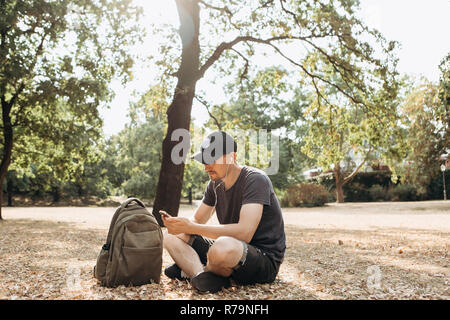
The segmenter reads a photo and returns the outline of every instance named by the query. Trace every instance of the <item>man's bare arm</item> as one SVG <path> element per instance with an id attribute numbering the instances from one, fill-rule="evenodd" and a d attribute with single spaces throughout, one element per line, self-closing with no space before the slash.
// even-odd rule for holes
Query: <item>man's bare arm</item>
<path id="1" fill-rule="evenodd" d="M 202 202 L 200 206 L 197 209 L 191 219 L 194 223 L 202 224 L 206 224 L 208 222 L 215 210 L 215 208 L 211 206 L 209 206 Z"/>
<path id="2" fill-rule="evenodd" d="M 253 237 L 262 216 L 263 208 L 263 204 L 246 204 L 241 207 L 239 222 L 234 224 L 214 225 L 205 225 L 193 222 L 193 224 L 186 227 L 191 234 L 199 234 L 210 238 L 215 239 L 221 236 L 229 236 L 243 241 L 249 243 Z"/>

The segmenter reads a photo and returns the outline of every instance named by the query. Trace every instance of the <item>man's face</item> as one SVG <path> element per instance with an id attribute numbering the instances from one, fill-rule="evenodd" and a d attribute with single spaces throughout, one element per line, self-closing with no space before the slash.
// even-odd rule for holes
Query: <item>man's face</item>
<path id="1" fill-rule="evenodd" d="M 204 165 L 205 166 L 205 170 L 209 175 L 210 179 L 214 181 L 224 178 L 227 172 L 227 166 L 231 163 L 233 163 L 232 159 L 234 159 L 233 155 L 223 155 L 222 157 L 218 159 L 213 163 Z M 227 162 L 228 159 L 228 164 Z"/>

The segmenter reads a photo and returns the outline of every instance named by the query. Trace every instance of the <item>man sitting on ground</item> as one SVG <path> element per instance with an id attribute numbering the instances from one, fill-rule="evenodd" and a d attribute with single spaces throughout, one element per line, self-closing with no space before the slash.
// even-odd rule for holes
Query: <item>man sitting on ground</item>
<path id="1" fill-rule="evenodd" d="M 269 177 L 261 170 L 246 166 L 241 166 L 236 163 L 237 144 L 230 135 L 222 131 L 212 132 L 203 142 L 201 149 L 193 158 L 202 163 L 211 180 L 206 189 L 202 202 L 191 219 L 180 217 L 162 217 L 167 230 L 164 234 L 164 246 L 174 260 L 175 264 L 165 269 L 165 274 L 172 279 L 190 279 L 193 287 L 202 292 L 215 292 L 230 286 L 230 278 L 242 285 L 274 282 L 283 259 L 286 245 L 283 219 L 280 206 Z M 205 225 L 215 211 L 220 225 Z"/>

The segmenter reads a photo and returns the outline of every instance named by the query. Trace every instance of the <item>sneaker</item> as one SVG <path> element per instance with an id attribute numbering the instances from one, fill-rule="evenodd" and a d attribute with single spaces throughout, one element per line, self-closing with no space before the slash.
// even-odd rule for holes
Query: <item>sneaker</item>
<path id="1" fill-rule="evenodd" d="M 177 279 L 182 281 L 189 280 L 189 277 L 175 264 L 174 264 L 170 266 L 166 268 L 165 267 L 164 274 L 171 279 Z"/>
<path id="2" fill-rule="evenodd" d="M 194 288 L 201 292 L 208 292 L 215 293 L 223 289 L 223 288 L 227 288 L 231 285 L 228 277 L 223 277 L 208 271 L 199 274 L 191 279 L 191 283 Z"/>

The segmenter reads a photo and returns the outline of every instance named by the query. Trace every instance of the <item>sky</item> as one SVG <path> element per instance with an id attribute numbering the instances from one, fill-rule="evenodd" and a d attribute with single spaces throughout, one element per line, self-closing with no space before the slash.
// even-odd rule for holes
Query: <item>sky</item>
<path id="1" fill-rule="evenodd" d="M 443 58 L 450 52 L 450 37 L 448 36 L 450 28 L 450 0 L 360 0 L 361 6 L 361 16 L 368 26 L 376 28 L 389 40 L 395 40 L 401 43 L 398 70 L 402 73 L 417 76 L 422 75 L 432 81 L 439 81 L 439 71 L 438 66 Z M 111 84 L 115 97 L 108 108 L 102 108 L 100 112 L 104 120 L 104 131 L 107 136 L 119 133 L 129 121 L 128 110 L 129 103 L 137 100 L 136 94 L 145 92 L 150 83 L 149 76 L 154 73 L 151 65 L 146 66 L 138 65 L 135 69 L 133 80 L 124 86 L 117 81 Z M 144 8 L 144 16 L 140 21 L 148 31 L 152 22 L 166 22 L 178 27 L 178 17 L 174 0 L 132 0 Z M 142 44 L 136 45 L 133 50 L 139 54 L 151 55 L 156 53 L 158 40 L 148 35 Z M 200 81 L 199 85 L 216 94 L 208 97 L 210 102 L 215 104 L 224 102 L 224 95 L 220 94 L 221 88 L 208 83 L 209 79 L 205 78 Z M 194 101 L 192 113 L 199 122 L 207 121 L 208 117 L 205 107 Z"/>

